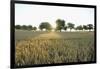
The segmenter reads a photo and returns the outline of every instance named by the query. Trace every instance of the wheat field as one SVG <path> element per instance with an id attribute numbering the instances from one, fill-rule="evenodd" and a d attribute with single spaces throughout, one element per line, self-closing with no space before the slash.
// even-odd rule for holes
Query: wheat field
<path id="1" fill-rule="evenodd" d="M 29 31 L 31 32 L 27 31 L 16 31 L 15 34 L 15 62 L 16 66 L 34 65 L 37 64 L 49 64 L 62 63 L 79 62 L 83 62 L 94 61 L 95 59 L 94 48 L 95 50 L 94 45 L 94 36 L 93 32 L 35 32 Z"/>

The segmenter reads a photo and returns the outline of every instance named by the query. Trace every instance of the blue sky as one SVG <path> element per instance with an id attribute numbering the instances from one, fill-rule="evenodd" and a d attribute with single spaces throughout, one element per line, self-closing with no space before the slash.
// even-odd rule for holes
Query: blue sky
<path id="1" fill-rule="evenodd" d="M 66 25 L 68 22 L 74 23 L 77 27 L 77 25 L 82 25 L 93 24 L 94 26 L 94 9 L 92 8 L 87 8 L 71 7 L 64 7 L 52 6 L 36 5 L 20 4 L 15 4 L 15 25 L 30 25 L 38 27 L 41 22 L 49 22 L 54 28 L 56 25 L 55 21 L 58 19 L 63 19 L 66 21 Z"/>

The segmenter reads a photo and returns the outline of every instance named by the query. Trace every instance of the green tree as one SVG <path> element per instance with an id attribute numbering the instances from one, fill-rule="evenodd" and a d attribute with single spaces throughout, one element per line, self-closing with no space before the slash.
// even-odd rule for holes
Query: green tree
<path id="1" fill-rule="evenodd" d="M 83 25 L 83 28 L 84 30 L 88 30 L 88 26 L 87 25 Z"/>
<path id="2" fill-rule="evenodd" d="M 88 24 L 87 26 L 89 31 L 91 31 L 93 29 L 93 25 L 92 24 Z"/>
<path id="3" fill-rule="evenodd" d="M 21 29 L 23 30 L 27 30 L 27 26 L 26 25 L 22 25 Z"/>
<path id="4" fill-rule="evenodd" d="M 15 29 L 21 29 L 21 26 L 19 25 L 15 25 Z"/>
<path id="5" fill-rule="evenodd" d="M 32 30 L 32 25 L 28 25 L 27 28 L 27 30 Z"/>
<path id="6" fill-rule="evenodd" d="M 65 32 L 66 31 L 68 27 L 66 25 L 64 28 Z"/>
<path id="7" fill-rule="evenodd" d="M 37 29 L 37 27 L 33 27 L 33 30 L 36 31 Z"/>
<path id="8" fill-rule="evenodd" d="M 73 29 L 75 25 L 73 23 L 69 23 L 67 24 L 69 29 L 70 29 L 70 31 Z"/>
<path id="9" fill-rule="evenodd" d="M 80 25 L 76 27 L 76 30 L 83 30 L 83 26 L 81 25 Z"/>
<path id="10" fill-rule="evenodd" d="M 46 31 L 48 31 L 52 30 L 52 26 L 47 22 L 42 22 L 39 26 L 40 31 L 41 30 L 46 29 Z"/>
<path id="11" fill-rule="evenodd" d="M 56 30 L 60 30 L 60 33 L 61 31 L 64 27 L 65 25 L 65 21 L 60 19 L 57 19 L 56 22 Z"/>

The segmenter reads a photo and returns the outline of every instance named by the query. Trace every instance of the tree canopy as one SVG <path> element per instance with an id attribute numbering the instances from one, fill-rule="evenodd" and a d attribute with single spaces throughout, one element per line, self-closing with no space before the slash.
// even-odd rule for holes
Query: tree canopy
<path id="1" fill-rule="evenodd" d="M 65 21 L 61 19 L 57 19 L 56 22 L 56 30 L 60 30 L 60 32 L 63 28 L 64 30 L 65 25 Z"/>
<path id="2" fill-rule="evenodd" d="M 52 27 L 48 22 L 42 22 L 39 26 L 40 31 L 41 30 L 46 29 L 48 31 L 49 31 L 53 28 Z"/>
<path id="3" fill-rule="evenodd" d="M 16 30 L 17 29 L 21 29 L 21 26 L 19 25 L 15 25 Z"/>
<path id="4" fill-rule="evenodd" d="M 42 32 L 44 28 L 46 31 L 52 31 L 52 29 L 54 29 L 56 31 L 60 31 L 61 32 L 63 30 L 67 31 L 67 29 L 70 29 L 71 32 L 72 29 L 77 30 L 85 30 L 83 31 L 87 30 L 91 31 L 92 30 L 96 27 L 92 25 L 94 24 L 81 25 L 77 25 L 79 26 L 75 27 L 75 24 L 74 24 L 70 22 L 69 21 L 66 25 L 65 23 L 65 20 L 61 19 L 57 19 L 55 23 L 56 23 L 56 27 L 55 28 L 52 28 L 51 24 L 48 22 L 41 22 L 38 28 L 38 30 L 39 28 Z M 15 25 L 15 29 L 21 30 L 19 29 L 24 30 L 32 30 L 36 31 L 37 29 L 37 27 L 36 26 L 28 25 Z"/>
<path id="5" fill-rule="evenodd" d="M 37 29 L 37 27 L 33 27 L 33 30 L 36 31 Z"/>
<path id="6" fill-rule="evenodd" d="M 66 31 L 68 27 L 66 25 L 64 28 L 65 32 Z"/>
<path id="7" fill-rule="evenodd" d="M 92 24 L 88 24 L 87 26 L 90 32 L 93 28 L 93 25 Z"/>
<path id="8" fill-rule="evenodd" d="M 68 25 L 67 23 L 69 30 L 70 28 L 70 32 L 74 27 L 75 25 L 74 24 L 69 22 Z"/>
<path id="9" fill-rule="evenodd" d="M 27 30 L 32 30 L 32 25 L 28 25 L 27 28 Z"/>
<path id="10" fill-rule="evenodd" d="M 87 25 L 83 25 L 83 28 L 84 30 L 88 30 L 88 26 Z"/>
<path id="11" fill-rule="evenodd" d="M 80 25 L 76 27 L 76 30 L 83 30 L 83 26 L 81 25 Z"/>

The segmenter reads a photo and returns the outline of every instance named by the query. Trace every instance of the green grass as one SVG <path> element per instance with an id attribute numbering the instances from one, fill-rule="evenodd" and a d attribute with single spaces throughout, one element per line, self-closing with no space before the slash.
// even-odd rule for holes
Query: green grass
<path id="1" fill-rule="evenodd" d="M 48 33 L 44 32 L 39 32 L 25 31 L 27 32 L 23 31 L 18 31 L 14 32 L 16 33 L 16 55 L 15 53 L 16 65 L 19 66 L 29 65 L 40 64 L 46 64 L 61 63 L 78 62 L 83 62 L 94 61 L 95 58 L 94 57 L 95 53 L 94 55 L 94 36 L 93 32 L 46 32 Z M 27 33 L 28 32 L 30 33 Z"/>

